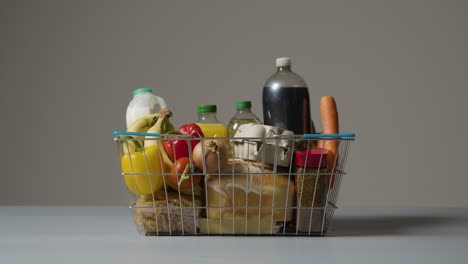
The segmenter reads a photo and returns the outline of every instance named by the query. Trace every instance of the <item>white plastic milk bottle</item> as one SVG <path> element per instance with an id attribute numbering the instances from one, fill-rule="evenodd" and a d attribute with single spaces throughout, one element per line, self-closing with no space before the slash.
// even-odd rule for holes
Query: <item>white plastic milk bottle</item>
<path id="1" fill-rule="evenodd" d="M 126 122 L 127 128 L 136 120 L 141 117 L 145 115 L 155 113 L 159 111 L 159 109 L 167 107 L 164 99 L 153 94 L 152 88 L 140 88 L 133 91 L 133 98 L 129 104 L 127 108 L 126 115 Z"/>

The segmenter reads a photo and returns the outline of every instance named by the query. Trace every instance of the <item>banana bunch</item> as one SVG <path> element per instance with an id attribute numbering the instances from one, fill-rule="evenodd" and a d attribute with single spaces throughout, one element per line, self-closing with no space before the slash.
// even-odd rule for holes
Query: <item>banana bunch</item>
<path id="1" fill-rule="evenodd" d="M 168 119 L 173 115 L 170 111 L 165 108 L 160 111 L 158 120 L 156 122 L 147 132 L 148 133 L 165 134 L 176 129 L 173 126 Z M 161 155 L 162 168 L 165 173 L 169 173 L 173 164 L 173 163 L 166 150 L 164 146 L 164 141 L 160 139 L 150 136 L 145 136 L 145 146 L 157 145 Z"/>
<path id="2" fill-rule="evenodd" d="M 136 120 L 128 127 L 127 131 L 130 132 L 146 132 L 155 124 L 158 119 L 160 114 L 158 113 L 154 113 L 156 114 L 152 114 L 146 115 Z"/>
<path id="3" fill-rule="evenodd" d="M 136 120 L 127 128 L 127 132 L 146 132 L 155 124 L 159 117 L 159 113 L 155 113 L 157 114 L 152 114 L 146 115 Z M 123 146 L 123 153 L 126 154 L 130 152 L 134 152 L 136 148 L 134 141 L 135 140 L 128 140 L 123 143 L 122 148 Z M 131 136 L 133 137 L 128 137 L 131 138 L 143 138 L 140 136 Z M 143 141 L 137 141 L 141 144 L 139 145 L 142 146 Z"/>
<path id="4" fill-rule="evenodd" d="M 171 123 L 169 122 L 169 118 L 172 117 L 172 112 L 171 112 L 166 108 L 162 108 L 158 114 L 158 118 L 154 124 L 146 131 L 144 132 L 150 133 L 165 134 L 171 131 L 174 131 L 175 129 Z M 158 145 L 156 144 L 162 140 L 157 140 L 157 137 L 151 136 L 146 136 L 145 139 L 145 146 Z"/>
<path id="5" fill-rule="evenodd" d="M 155 133 L 164 134 L 170 131 L 174 131 L 175 129 L 173 125 L 169 122 L 169 118 L 172 116 L 172 112 L 167 108 L 163 108 L 157 113 L 143 116 L 136 120 L 127 128 L 127 132 L 132 132 Z M 153 136 L 132 136 L 132 138 L 141 139 L 147 139 L 145 140 L 137 140 L 141 147 L 145 147 L 155 145 L 158 140 Z M 124 154 L 130 152 L 135 151 L 135 143 L 131 140 L 127 140 L 123 146 L 123 150 Z M 164 119 L 160 120 L 162 118 L 159 118 L 164 116 Z"/>

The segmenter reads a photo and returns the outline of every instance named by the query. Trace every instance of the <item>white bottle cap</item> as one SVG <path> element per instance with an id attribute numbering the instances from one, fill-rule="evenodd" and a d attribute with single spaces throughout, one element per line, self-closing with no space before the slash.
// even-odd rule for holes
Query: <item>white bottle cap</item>
<path id="1" fill-rule="evenodd" d="M 276 67 L 290 67 L 291 65 L 291 59 L 288 57 L 281 57 L 276 59 Z"/>

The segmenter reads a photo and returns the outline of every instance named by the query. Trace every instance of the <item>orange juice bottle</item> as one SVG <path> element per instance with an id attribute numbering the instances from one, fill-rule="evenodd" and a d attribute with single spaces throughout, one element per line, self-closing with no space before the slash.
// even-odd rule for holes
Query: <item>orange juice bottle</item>
<path id="1" fill-rule="evenodd" d="M 206 138 L 217 137 L 227 137 L 227 129 L 224 124 L 217 120 L 216 115 L 217 109 L 217 105 L 198 105 L 197 110 L 199 116 L 199 120 L 197 121 L 197 125 L 201 128 Z"/>

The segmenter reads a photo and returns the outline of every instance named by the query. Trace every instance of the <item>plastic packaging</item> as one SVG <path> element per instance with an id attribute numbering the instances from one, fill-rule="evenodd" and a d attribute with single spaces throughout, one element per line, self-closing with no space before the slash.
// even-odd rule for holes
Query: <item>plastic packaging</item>
<path id="1" fill-rule="evenodd" d="M 251 111 L 252 106 L 251 101 L 238 101 L 235 106 L 237 111 L 235 115 L 231 119 L 229 123 L 227 128 L 228 132 L 228 136 L 232 139 L 241 125 L 250 123 L 261 124 L 261 122 L 257 116 Z M 232 141 L 229 142 L 230 152 L 230 156 L 234 158 L 234 149 L 233 151 L 234 146 Z"/>
<path id="2" fill-rule="evenodd" d="M 261 122 L 257 116 L 251 111 L 252 106 L 251 101 L 238 101 L 240 102 L 236 102 L 236 107 L 237 111 L 236 113 L 231 119 L 227 128 L 229 137 L 233 137 L 241 125 L 246 124 L 252 123 L 261 124 Z"/>
<path id="3" fill-rule="evenodd" d="M 212 219 L 231 219 L 255 221 L 258 225 L 258 220 L 267 220 L 277 222 L 291 221 L 294 216 L 294 207 L 295 186 L 293 180 L 289 177 L 285 175 L 279 175 L 281 172 L 287 174 L 288 169 L 284 168 L 273 168 L 257 162 L 250 162 L 239 160 L 231 160 L 230 164 L 223 169 L 220 175 L 216 174 L 206 174 L 206 196 L 207 218 Z"/>
<path id="4" fill-rule="evenodd" d="M 126 122 L 127 128 L 136 120 L 141 117 L 149 114 L 158 113 L 159 109 L 168 107 L 164 99 L 153 94 L 151 88 L 140 88 L 133 91 L 133 98 L 129 104 L 127 108 L 126 115 Z"/>
<path id="5" fill-rule="evenodd" d="M 315 133 L 315 129 L 311 120 L 309 92 L 306 84 L 303 78 L 291 70 L 291 60 L 287 57 L 283 57 L 276 60 L 277 72 L 270 77 L 266 82 L 264 86 L 262 95 L 264 124 L 290 130 L 299 135 L 311 133 Z"/>
<path id="6" fill-rule="evenodd" d="M 224 124 L 219 121 L 216 116 L 217 109 L 216 105 L 200 105 L 196 108 L 199 115 L 199 119 L 196 123 L 202 130 L 206 138 L 221 137 L 227 137 L 227 130 Z"/>
<path id="7" fill-rule="evenodd" d="M 262 219 L 249 219 L 245 220 L 225 219 L 211 219 L 201 218 L 200 221 L 200 233 L 205 234 L 229 234 L 233 235 L 237 234 L 241 235 L 246 234 L 272 234 L 279 232 L 281 225 L 276 224 L 276 222 L 270 220 Z"/>
<path id="8" fill-rule="evenodd" d="M 201 209 L 199 208 L 202 203 L 199 198 L 195 198 L 190 195 L 183 195 L 173 192 L 167 192 L 167 194 L 163 191 L 148 195 L 141 195 L 133 208 L 134 219 L 140 232 L 144 234 L 157 233 L 155 234 L 162 233 L 181 232 L 194 233 L 199 225 L 199 216 Z"/>

